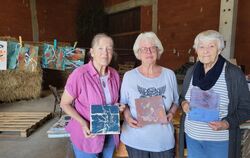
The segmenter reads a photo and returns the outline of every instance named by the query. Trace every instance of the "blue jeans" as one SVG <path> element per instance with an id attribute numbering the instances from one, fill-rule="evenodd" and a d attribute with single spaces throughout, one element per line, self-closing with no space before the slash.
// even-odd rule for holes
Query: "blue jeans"
<path id="1" fill-rule="evenodd" d="M 186 134 L 186 139 L 188 154 L 188 158 L 228 158 L 228 145 L 229 145 L 228 141 L 201 141 L 193 139 Z"/>
<path id="2" fill-rule="evenodd" d="M 114 151 L 115 149 L 115 145 L 114 140 L 112 135 L 106 135 L 105 137 L 105 141 L 103 149 L 104 150 L 100 153 L 88 153 L 83 151 L 79 149 L 73 144 L 72 144 L 75 155 L 75 158 L 112 158 L 113 156 Z"/>

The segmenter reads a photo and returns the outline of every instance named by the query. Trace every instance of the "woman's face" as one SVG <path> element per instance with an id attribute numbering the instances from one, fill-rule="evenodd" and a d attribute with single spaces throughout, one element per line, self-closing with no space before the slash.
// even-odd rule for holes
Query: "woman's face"
<path id="1" fill-rule="evenodd" d="M 158 51 L 157 45 L 156 47 L 152 42 L 151 42 L 147 40 L 144 40 L 139 43 L 139 59 L 140 59 L 142 63 L 149 64 L 155 64 L 157 59 Z"/>
<path id="2" fill-rule="evenodd" d="M 206 64 L 212 64 L 212 65 L 217 61 L 218 57 L 218 56 L 220 52 L 218 48 L 218 44 L 217 40 L 212 40 L 210 41 L 200 41 L 199 43 L 196 51 L 197 51 L 198 58 L 201 63 Z"/>
<path id="3" fill-rule="evenodd" d="M 103 37 L 102 36 L 96 44 L 94 44 L 93 48 L 91 48 L 90 52 L 94 62 L 100 66 L 108 66 L 111 61 L 113 53 L 113 44 L 111 39 L 109 38 Z"/>

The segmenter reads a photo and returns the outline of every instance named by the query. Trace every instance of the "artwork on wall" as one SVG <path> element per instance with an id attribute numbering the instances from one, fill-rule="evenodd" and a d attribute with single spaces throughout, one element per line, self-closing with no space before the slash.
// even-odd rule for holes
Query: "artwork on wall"
<path id="1" fill-rule="evenodd" d="M 59 70 L 65 70 L 65 65 L 64 60 L 65 56 L 62 47 L 55 47 L 52 45 L 48 44 L 44 44 L 44 47 L 42 61 L 42 67 L 45 68 Z"/>
<path id="2" fill-rule="evenodd" d="M 0 70 L 6 70 L 7 68 L 7 42 L 5 41 L 0 41 Z"/>
<path id="3" fill-rule="evenodd" d="M 119 134 L 120 132 L 120 121 L 119 110 L 118 106 L 114 105 L 93 105 L 91 106 L 90 117 L 90 127 L 91 133 L 99 135 L 102 134 Z"/>
<path id="4" fill-rule="evenodd" d="M 85 49 L 70 47 L 63 47 L 63 51 L 65 55 L 65 69 L 74 69 L 84 64 L 85 53 Z"/>
<path id="5" fill-rule="evenodd" d="M 36 71 L 38 66 L 40 66 L 38 53 L 39 47 L 31 44 L 23 44 L 21 38 L 19 42 L 13 41 L 0 41 L 0 66 L 0 70 L 17 70 L 33 72 Z M 42 68 L 58 70 L 73 70 L 78 67 L 84 64 L 85 54 L 85 49 L 81 48 L 77 48 L 75 43 L 74 47 L 66 46 L 61 47 L 57 46 L 56 39 L 53 45 L 45 43 L 43 45 L 42 61 L 41 62 Z"/>
<path id="6" fill-rule="evenodd" d="M 18 55 L 20 47 L 20 44 L 16 42 L 10 41 L 8 41 L 7 50 L 7 68 L 12 70 L 15 69 L 16 69 L 18 61 Z"/>
<path id="7" fill-rule="evenodd" d="M 19 50 L 18 56 L 18 60 L 17 69 L 19 70 L 23 70 L 32 72 L 36 71 L 38 59 L 38 47 L 36 46 L 25 44 L 23 48 L 22 46 Z"/>
<path id="8" fill-rule="evenodd" d="M 165 123 L 166 121 L 166 112 L 165 110 L 162 96 L 153 96 L 151 97 L 135 99 L 135 102 L 137 114 L 137 120 L 139 124 L 143 126 L 149 124 L 161 123 Z"/>

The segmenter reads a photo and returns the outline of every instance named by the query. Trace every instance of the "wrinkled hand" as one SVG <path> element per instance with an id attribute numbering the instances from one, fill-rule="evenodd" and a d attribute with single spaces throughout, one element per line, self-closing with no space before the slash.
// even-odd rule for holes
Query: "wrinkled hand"
<path id="1" fill-rule="evenodd" d="M 174 116 L 175 115 L 171 112 L 169 112 L 166 116 L 166 122 L 163 123 L 168 123 L 172 121 Z"/>
<path id="2" fill-rule="evenodd" d="M 189 106 L 189 102 L 187 101 L 183 101 L 181 104 L 182 108 L 185 113 L 188 113 L 190 110 Z"/>
<path id="3" fill-rule="evenodd" d="M 92 138 L 96 136 L 93 134 L 92 135 L 88 125 L 86 124 L 82 126 L 83 133 L 86 138 Z"/>
<path id="4" fill-rule="evenodd" d="M 116 103 L 116 104 L 119 108 L 119 112 L 121 112 L 121 113 L 125 110 L 126 106 L 125 104 L 120 103 Z"/>
<path id="5" fill-rule="evenodd" d="M 131 117 L 132 116 L 129 116 L 125 117 L 125 119 L 129 126 L 133 128 L 139 128 L 143 126 L 139 125 L 138 121 Z"/>
<path id="6" fill-rule="evenodd" d="M 223 121 L 215 121 L 211 122 L 208 124 L 209 126 L 210 127 L 214 130 L 216 131 L 221 130 L 225 130 L 229 128 L 229 123 L 225 120 L 221 120 Z"/>

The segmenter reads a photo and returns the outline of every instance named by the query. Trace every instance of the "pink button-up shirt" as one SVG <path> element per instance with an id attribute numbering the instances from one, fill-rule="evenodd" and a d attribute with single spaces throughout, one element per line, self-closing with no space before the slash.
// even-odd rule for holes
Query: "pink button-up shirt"
<path id="1" fill-rule="evenodd" d="M 100 80 L 98 73 L 93 66 L 92 61 L 74 70 L 70 75 L 67 81 L 65 88 L 70 95 L 75 98 L 74 102 L 75 108 L 80 115 L 87 121 L 91 120 L 90 119 L 90 106 L 94 104 L 97 105 L 102 105 L 106 104 L 105 97 Z M 66 127 L 66 131 L 70 132 L 70 138 L 73 144 L 77 146 L 80 149 L 86 152 L 91 153 L 101 153 L 103 148 L 105 137 L 104 135 L 99 135 L 93 138 L 85 138 L 82 129 L 81 124 L 72 118 Z M 118 102 L 120 83 L 119 75 L 115 69 L 108 67 L 108 85 L 111 97 L 112 104 L 116 103 Z M 117 147 L 119 143 L 119 135 L 114 135 L 115 143 Z"/>

